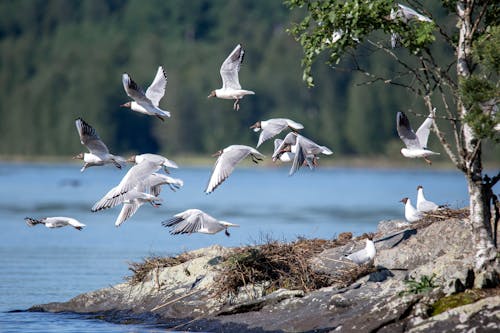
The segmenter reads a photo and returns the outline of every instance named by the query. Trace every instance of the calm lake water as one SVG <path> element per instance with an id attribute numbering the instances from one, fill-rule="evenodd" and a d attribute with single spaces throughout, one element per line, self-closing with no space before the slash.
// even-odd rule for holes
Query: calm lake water
<path id="1" fill-rule="evenodd" d="M 251 168 L 239 167 L 214 193 L 207 195 L 203 192 L 210 173 L 210 168 L 183 168 L 173 171 L 171 176 L 183 179 L 186 185 L 175 193 L 164 187 L 162 192 L 163 204 L 158 210 L 149 205 L 142 206 L 137 213 L 118 228 L 113 225 L 120 207 L 95 213 L 89 212 L 92 205 L 121 180 L 125 172 L 111 167 L 94 167 L 80 174 L 78 165 L 12 164 L 0 164 L 0 332 L 164 332 L 159 328 L 145 326 L 115 325 L 73 314 L 8 313 L 12 310 L 26 309 L 35 304 L 67 300 L 81 293 L 109 286 L 123 281 L 123 277 L 129 275 L 128 262 L 140 260 L 148 255 L 172 255 L 188 250 L 212 245 L 235 246 L 262 243 L 263 239 L 293 240 L 298 237 L 315 238 L 332 238 L 344 231 L 350 231 L 357 235 L 375 230 L 379 221 L 385 219 L 404 218 L 404 206 L 397 201 L 408 195 L 415 203 L 417 185 L 423 185 L 427 198 L 441 204 L 450 204 L 453 208 L 467 206 L 467 192 L 464 177 L 456 171 L 438 171 L 428 168 L 421 170 L 384 170 L 321 168 L 314 171 L 302 169 L 292 177 L 288 177 L 288 168 L 255 167 Z M 230 238 L 221 233 L 214 235 L 170 235 L 160 222 L 188 208 L 199 208 L 220 219 L 240 224 L 241 228 L 232 229 Z M 51 230 L 42 226 L 28 227 L 23 219 L 28 216 L 32 217 L 57 216 L 68 216 L 76 218 L 88 226 L 82 231 L 66 228 Z"/>

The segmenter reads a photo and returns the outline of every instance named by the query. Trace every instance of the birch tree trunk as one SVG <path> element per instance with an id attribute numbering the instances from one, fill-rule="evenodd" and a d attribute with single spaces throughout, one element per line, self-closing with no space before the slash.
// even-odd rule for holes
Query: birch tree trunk
<path id="1" fill-rule="evenodd" d="M 491 267 L 495 262 L 497 252 L 493 240 L 491 221 L 491 189 L 488 184 L 483 181 L 483 177 L 481 157 L 481 143 L 476 136 L 472 128 L 466 123 L 464 123 L 462 132 L 466 174 L 470 199 L 470 221 L 473 233 L 473 240 L 477 248 L 476 259 L 476 271 L 480 271 Z M 468 78 L 471 74 L 470 66 L 471 62 L 473 30 L 472 17 L 472 11 L 474 4 L 474 0 L 462 0 L 457 2 L 457 12 L 459 19 L 459 26 L 460 30 L 457 48 L 457 72 L 459 79 L 463 79 Z M 467 114 L 468 110 L 459 98 L 457 105 L 462 118 Z"/>

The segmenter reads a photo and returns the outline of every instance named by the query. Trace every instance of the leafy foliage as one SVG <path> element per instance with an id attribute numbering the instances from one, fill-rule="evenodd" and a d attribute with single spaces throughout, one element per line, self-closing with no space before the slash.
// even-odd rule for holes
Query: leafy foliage
<path id="1" fill-rule="evenodd" d="M 432 276 L 423 275 L 421 276 L 419 281 L 418 281 L 414 279 L 405 280 L 404 283 L 406 284 L 407 288 L 406 290 L 400 293 L 400 296 L 407 294 L 418 294 L 428 292 L 432 290 L 438 286 L 434 283 L 435 275 L 434 273 Z"/>

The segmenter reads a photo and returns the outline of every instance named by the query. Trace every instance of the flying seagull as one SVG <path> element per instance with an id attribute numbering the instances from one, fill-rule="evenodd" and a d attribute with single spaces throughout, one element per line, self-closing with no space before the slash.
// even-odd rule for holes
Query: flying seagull
<path id="1" fill-rule="evenodd" d="M 366 243 L 365 248 L 362 249 L 347 256 L 345 257 L 348 259 L 359 265 L 369 262 L 375 257 L 376 253 L 376 249 L 374 245 L 373 239 L 372 237 L 368 237 L 367 239 L 366 237 Z"/>
<path id="2" fill-rule="evenodd" d="M 85 162 L 80 171 L 82 172 L 87 168 L 93 166 L 98 166 L 106 164 L 114 164 L 117 168 L 121 169 L 121 163 L 125 163 L 125 159 L 120 156 L 110 154 L 107 147 L 100 138 L 95 129 L 84 121 L 82 118 L 78 118 L 75 122 L 81 143 L 89 150 L 89 153 L 81 153 L 73 157 L 73 159 L 80 159 Z"/>
<path id="3" fill-rule="evenodd" d="M 239 82 L 238 73 L 244 57 L 244 51 L 241 45 L 239 43 L 223 63 L 220 69 L 220 73 L 222 80 L 222 88 L 211 91 L 207 98 L 214 97 L 225 99 L 235 99 L 233 107 L 235 110 L 239 110 L 239 101 L 246 95 L 252 95 L 256 94 L 252 91 L 242 89 Z"/>
<path id="4" fill-rule="evenodd" d="M 145 93 L 132 79 L 129 74 L 125 73 L 122 76 L 122 81 L 124 89 L 128 96 L 134 100 L 121 105 L 123 107 L 129 108 L 134 111 L 148 115 L 155 116 L 164 122 L 164 117 L 170 117 L 170 112 L 160 109 L 159 104 L 165 93 L 167 82 L 167 76 L 162 66 L 159 66 L 157 73 L 153 81 L 146 91 Z"/>
<path id="5" fill-rule="evenodd" d="M 67 226 L 71 226 L 78 230 L 82 230 L 86 225 L 73 218 L 67 217 L 47 217 L 39 219 L 35 219 L 30 217 L 25 217 L 25 221 L 28 225 L 32 227 L 38 224 L 42 224 L 49 228 L 58 228 Z"/>
<path id="6" fill-rule="evenodd" d="M 170 228 L 170 234 L 174 235 L 177 234 L 190 234 L 195 232 L 209 234 L 214 234 L 224 230 L 226 235 L 229 236 L 228 227 L 239 227 L 239 225 L 223 221 L 218 220 L 206 213 L 198 209 L 189 209 L 177 214 L 172 218 L 162 222 L 162 226 Z"/>
<path id="7" fill-rule="evenodd" d="M 276 118 L 263 121 L 258 121 L 250 127 L 252 129 L 256 132 L 262 130 L 259 137 L 257 148 L 264 142 L 269 139 L 275 136 L 287 128 L 291 130 L 296 132 L 304 128 L 303 125 L 292 120 L 284 118 Z"/>
<path id="8" fill-rule="evenodd" d="M 149 160 L 145 160 L 129 169 L 129 170 L 122 179 L 119 184 L 110 190 L 96 203 L 94 205 L 91 210 L 93 212 L 113 207 L 124 202 L 124 195 L 133 189 L 144 187 L 143 183 L 149 176 L 157 171 L 162 167 L 162 163 L 159 161 L 154 162 Z"/>
<path id="9" fill-rule="evenodd" d="M 324 146 L 321 146 L 309 139 L 301 135 L 294 132 L 289 132 L 278 147 L 276 147 L 272 157 L 274 161 L 281 159 L 281 155 L 287 152 L 291 153 L 290 157 L 293 157 L 293 161 L 291 169 L 289 173 L 290 176 L 294 174 L 302 165 L 307 164 L 311 170 L 319 164 L 317 162 L 319 153 L 320 154 L 330 155 L 334 153 L 328 148 Z"/>
<path id="10" fill-rule="evenodd" d="M 149 160 L 154 162 L 159 161 L 162 165 L 165 172 L 169 173 L 168 168 L 178 168 L 178 166 L 174 161 L 170 160 L 163 156 L 155 154 L 147 153 L 146 154 L 134 155 L 127 159 L 126 161 L 129 162 L 138 164 L 145 160 Z"/>
<path id="11" fill-rule="evenodd" d="M 160 206 L 160 203 L 157 201 L 161 201 L 161 199 L 151 194 L 144 193 L 139 191 L 134 188 L 123 195 L 123 206 L 115 222 L 115 226 L 118 227 L 126 220 L 136 213 L 137 210 L 145 203 L 149 202 L 152 206 L 156 208 Z"/>
<path id="12" fill-rule="evenodd" d="M 417 188 L 417 202 L 416 207 L 418 211 L 423 212 L 433 211 L 439 208 L 439 206 L 435 203 L 431 201 L 426 200 L 424 196 L 423 190 L 423 186 L 419 185 Z"/>
<path id="13" fill-rule="evenodd" d="M 401 198 L 401 202 L 405 205 L 405 217 L 408 222 L 415 222 L 419 220 L 424 216 L 422 212 L 420 212 L 411 204 L 411 200 L 406 197 L 402 199 Z"/>
<path id="14" fill-rule="evenodd" d="M 401 140 L 405 143 L 406 147 L 401 149 L 402 155 L 409 158 L 417 158 L 421 157 L 429 164 L 433 163 L 426 157 L 433 155 L 438 155 L 440 154 L 427 149 L 427 143 L 433 121 L 431 113 L 418 129 L 416 132 L 414 132 L 406 115 L 402 112 L 397 112 L 397 131 Z"/>
<path id="15" fill-rule="evenodd" d="M 220 184 L 226 180 L 233 171 L 237 163 L 238 163 L 250 154 L 253 162 L 256 163 L 263 160 L 264 156 L 257 150 L 251 147 L 243 145 L 231 145 L 213 154 L 212 156 L 219 156 L 215 163 L 212 173 L 205 191 L 206 194 L 213 192 Z"/>
<path id="16" fill-rule="evenodd" d="M 397 10 L 391 8 L 390 19 L 394 21 L 397 19 L 401 21 L 405 24 L 412 20 L 416 21 L 425 22 L 432 22 L 432 19 L 426 16 L 419 13 L 411 8 L 398 3 L 398 7 Z M 395 48 L 398 40 L 401 37 L 396 33 L 391 33 L 391 44 L 392 48 Z"/>

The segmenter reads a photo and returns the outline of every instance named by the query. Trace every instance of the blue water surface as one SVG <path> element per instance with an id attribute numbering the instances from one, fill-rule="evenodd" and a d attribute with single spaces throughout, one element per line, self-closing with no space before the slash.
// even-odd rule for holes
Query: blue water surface
<path id="1" fill-rule="evenodd" d="M 302 169 L 292 177 L 288 176 L 288 169 L 275 167 L 238 167 L 226 181 L 210 195 L 203 193 L 212 169 L 206 167 L 173 169 L 171 176 L 183 179 L 185 186 L 176 193 L 165 187 L 160 195 L 164 203 L 159 209 L 146 204 L 119 228 L 114 227 L 114 222 L 119 213 L 119 207 L 95 213 L 89 211 L 93 204 L 120 181 L 126 171 L 108 167 L 94 167 L 80 174 L 78 165 L 28 164 L 0 164 L 0 332 L 158 332 L 159 328 L 137 325 L 116 325 L 74 314 L 52 314 L 8 311 L 27 308 L 36 304 L 67 300 L 81 293 L 120 283 L 129 273 L 127 263 L 152 255 L 173 255 L 188 250 L 218 244 L 225 246 L 236 246 L 260 243 L 267 239 L 293 240 L 298 237 L 331 239 L 343 231 L 350 231 L 357 235 L 375 230 L 379 220 L 403 218 L 404 207 L 398 200 L 407 196 L 415 202 L 417 185 L 423 185 L 428 199 L 454 208 L 467 206 L 467 189 L 463 175 L 455 171 L 439 171 L 429 168 L 421 170 L 379 170 L 348 168 L 319 168 L 313 171 Z M 231 229 L 231 237 L 226 237 L 223 232 L 215 235 L 170 235 L 160 222 L 188 208 L 199 208 L 220 219 L 239 224 L 240 228 Z M 48 229 L 42 226 L 28 227 L 23 220 L 26 216 L 38 218 L 48 216 L 68 216 L 76 218 L 88 226 L 81 231 L 72 228 Z"/>

